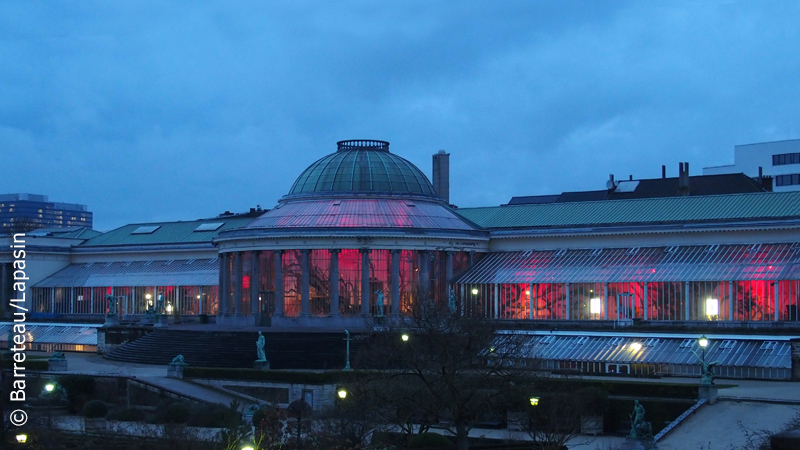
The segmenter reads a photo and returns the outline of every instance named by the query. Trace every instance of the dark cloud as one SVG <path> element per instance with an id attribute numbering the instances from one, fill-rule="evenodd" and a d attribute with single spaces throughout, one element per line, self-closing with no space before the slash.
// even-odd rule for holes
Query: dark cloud
<path id="1" fill-rule="evenodd" d="M 190 219 L 256 206 L 272 207 L 306 166 L 333 150 L 338 139 L 373 138 L 391 140 L 393 150 L 430 172 L 430 155 L 442 147 L 452 153 L 452 201 L 463 206 L 500 204 L 512 196 L 601 188 L 608 174 L 658 177 L 662 163 L 674 174 L 677 161 L 690 161 L 696 173 L 704 166 L 730 163 L 734 144 L 798 137 L 799 7 L 795 2 L 646 3 L 574 2 L 367 2 L 331 3 L 231 2 L 156 3 L 138 1 L 37 3 L 23 1 L 7 3 L 0 18 L 0 147 L 4 163 L 0 191 L 44 193 L 55 200 L 87 203 L 95 213 L 97 228 L 106 229 L 137 221 Z"/>

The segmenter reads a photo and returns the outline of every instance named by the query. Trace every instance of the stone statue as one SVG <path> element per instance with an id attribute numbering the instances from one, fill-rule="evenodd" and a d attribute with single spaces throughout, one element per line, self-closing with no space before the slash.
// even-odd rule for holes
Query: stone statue
<path id="1" fill-rule="evenodd" d="M 456 298 L 453 289 L 451 288 L 449 293 L 448 304 L 448 308 L 451 314 L 456 314 L 457 309 L 456 300 Z"/>
<path id="2" fill-rule="evenodd" d="M 108 315 L 116 315 L 117 313 L 117 299 L 111 295 L 106 295 L 106 299 L 108 303 Z"/>
<path id="3" fill-rule="evenodd" d="M 51 358 L 49 359 L 54 360 L 64 360 L 66 359 L 64 353 L 62 352 L 55 352 Z"/>
<path id="4" fill-rule="evenodd" d="M 156 310 L 158 314 L 164 314 L 165 310 L 164 309 L 164 298 L 163 294 L 159 291 L 157 294 Z"/>
<path id="5" fill-rule="evenodd" d="M 377 313 L 376 317 L 385 317 L 384 312 L 385 301 L 385 297 L 381 289 L 378 290 L 374 292 L 377 294 L 377 298 L 376 302 L 377 308 Z"/>
<path id="6" fill-rule="evenodd" d="M 267 361 L 264 350 L 265 342 L 265 338 L 260 330 L 258 333 L 258 338 L 256 342 L 257 350 L 257 361 Z"/>
<path id="7" fill-rule="evenodd" d="M 170 364 L 177 365 L 187 365 L 183 356 L 184 355 L 177 355 L 172 361 Z"/>
<path id="8" fill-rule="evenodd" d="M 714 378 L 713 367 L 719 364 L 719 361 L 711 362 L 709 363 L 695 353 L 695 357 L 696 356 L 701 366 L 702 372 L 700 383 L 702 385 L 714 385 Z"/>
<path id="9" fill-rule="evenodd" d="M 634 405 L 634 411 L 630 414 L 631 426 L 630 438 L 643 440 L 652 439 L 652 425 L 644 420 L 645 413 L 644 407 L 640 404 L 638 400 L 635 400 Z"/>

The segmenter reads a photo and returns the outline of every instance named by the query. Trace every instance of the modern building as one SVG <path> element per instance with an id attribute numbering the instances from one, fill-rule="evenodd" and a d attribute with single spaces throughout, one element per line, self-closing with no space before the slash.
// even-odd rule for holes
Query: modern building
<path id="1" fill-rule="evenodd" d="M 0 234 L 7 234 L 17 232 L 25 232 L 44 227 L 63 228 L 75 227 L 91 229 L 93 225 L 93 216 L 86 205 L 55 202 L 49 201 L 47 196 L 31 194 L 5 194 L 0 196 Z"/>
<path id="2" fill-rule="evenodd" d="M 772 177 L 774 181 L 774 191 L 779 192 L 800 190 L 800 139 L 740 145 L 734 146 L 734 164 L 730 165 L 711 167 L 707 167 L 702 170 L 705 175 L 712 175 L 736 173 L 743 173 L 751 177 Z"/>

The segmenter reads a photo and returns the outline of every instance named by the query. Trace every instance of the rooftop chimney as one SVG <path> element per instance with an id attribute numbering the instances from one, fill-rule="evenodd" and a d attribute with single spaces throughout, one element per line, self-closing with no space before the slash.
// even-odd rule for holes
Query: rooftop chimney
<path id="1" fill-rule="evenodd" d="M 666 165 L 662 165 L 662 179 L 665 179 L 666 177 Z"/>
<path id="2" fill-rule="evenodd" d="M 686 196 L 690 195 L 689 174 L 689 162 L 684 162 L 679 164 L 678 190 L 678 196 Z"/>
<path id="3" fill-rule="evenodd" d="M 449 204 L 449 160 L 450 154 L 445 152 L 445 150 L 439 150 L 438 153 L 433 155 L 433 186 L 437 196 L 441 198 Z"/>

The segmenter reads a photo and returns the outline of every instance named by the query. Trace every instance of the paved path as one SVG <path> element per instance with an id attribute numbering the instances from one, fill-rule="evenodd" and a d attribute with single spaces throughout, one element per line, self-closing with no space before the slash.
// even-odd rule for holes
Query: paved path
<path id="1" fill-rule="evenodd" d="M 85 353 L 69 353 L 66 355 L 68 362 L 68 371 L 57 373 L 121 376 L 140 379 L 168 390 L 190 397 L 210 402 L 218 403 L 228 406 L 233 400 L 237 400 L 245 406 L 249 406 L 250 402 L 242 398 L 210 388 L 186 381 L 166 377 L 168 367 L 164 365 L 154 365 L 136 364 L 106 360 L 100 355 Z"/>
<path id="2" fill-rule="evenodd" d="M 731 448 L 743 448 L 748 442 L 747 433 L 766 431 L 771 434 L 779 430 L 789 423 L 797 416 L 798 406 L 762 403 L 723 401 L 719 401 L 715 404 L 703 406 L 676 429 L 658 443 L 659 450 L 678 450 L 691 449 L 716 450 L 727 450 Z"/>

